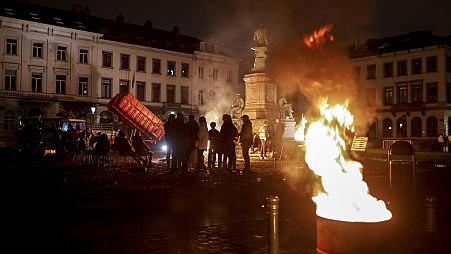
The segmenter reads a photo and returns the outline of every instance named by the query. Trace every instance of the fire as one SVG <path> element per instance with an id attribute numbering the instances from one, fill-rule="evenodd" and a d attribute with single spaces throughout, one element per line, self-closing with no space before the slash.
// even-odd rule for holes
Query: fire
<path id="1" fill-rule="evenodd" d="M 319 46 L 325 44 L 328 40 L 332 42 L 334 41 L 334 38 L 332 34 L 330 34 L 331 31 L 333 27 L 332 24 L 326 24 L 326 25 L 315 31 L 312 34 L 304 36 L 304 43 L 307 47 L 311 48 Z"/>
<path id="2" fill-rule="evenodd" d="M 347 103 L 330 106 L 325 98 L 320 104 L 320 111 L 321 115 L 320 119 L 310 124 L 305 137 L 305 142 L 306 150 L 305 159 L 310 169 L 317 175 L 321 177 L 323 192 L 318 193 L 313 199 L 317 206 L 317 215 L 325 218 L 342 221 L 361 222 L 377 222 L 391 219 L 391 213 L 386 207 L 384 202 L 370 195 L 367 184 L 363 181 L 362 168 L 362 164 L 356 161 L 346 158 L 346 133 L 353 132 L 353 124 L 354 118 L 347 108 Z"/>
<path id="3" fill-rule="evenodd" d="M 295 140 L 300 141 L 304 141 L 305 139 L 305 133 L 306 125 L 308 121 L 306 119 L 302 113 L 302 115 L 300 125 L 299 127 L 295 132 L 294 136 Z"/>

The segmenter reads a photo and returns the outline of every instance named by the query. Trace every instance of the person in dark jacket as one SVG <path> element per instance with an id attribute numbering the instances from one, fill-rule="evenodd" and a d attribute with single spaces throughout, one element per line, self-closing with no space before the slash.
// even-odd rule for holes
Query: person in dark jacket
<path id="1" fill-rule="evenodd" d="M 132 138 L 132 144 L 138 158 L 146 165 L 150 165 L 152 161 L 153 153 L 147 145 L 145 144 L 143 139 L 138 130 Z M 141 157 L 144 156 L 144 159 Z"/>
<path id="2" fill-rule="evenodd" d="M 222 163 L 224 168 L 235 170 L 236 168 L 235 141 L 238 135 L 237 129 L 233 123 L 230 115 L 226 114 L 223 117 L 223 124 L 220 131 L 220 142 L 223 147 L 223 151 L 224 155 Z"/>
<path id="3" fill-rule="evenodd" d="M 279 118 L 276 118 L 273 130 L 273 158 L 276 159 L 280 159 L 282 153 L 283 137 L 284 132 L 285 128 L 283 124 L 284 123 L 281 123 Z"/>
<path id="4" fill-rule="evenodd" d="M 179 112 L 173 124 L 174 138 L 175 141 L 173 145 L 173 155 L 175 160 L 174 164 L 174 168 L 179 169 L 186 171 L 187 169 L 187 163 L 188 155 L 187 157 L 188 144 L 189 140 L 188 139 L 188 135 L 187 126 L 186 126 L 183 113 Z"/>
<path id="5" fill-rule="evenodd" d="M 209 141 L 208 162 L 208 168 L 215 168 L 216 162 L 216 158 L 218 154 L 219 143 L 220 133 L 216 128 L 216 122 L 211 122 L 210 125 L 211 129 L 209 131 Z M 220 167 L 220 165 L 217 166 Z"/>
<path id="6" fill-rule="evenodd" d="M 243 120 L 243 123 L 240 134 L 240 141 L 242 148 L 242 154 L 244 159 L 245 165 L 244 170 L 243 168 L 243 173 L 247 173 L 250 172 L 250 163 L 249 150 L 253 143 L 253 139 L 252 124 L 250 120 L 248 115 L 244 115 L 240 118 Z"/>

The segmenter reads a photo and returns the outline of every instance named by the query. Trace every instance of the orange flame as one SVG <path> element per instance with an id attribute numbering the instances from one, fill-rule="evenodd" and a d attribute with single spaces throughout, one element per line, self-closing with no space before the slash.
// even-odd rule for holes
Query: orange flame
<path id="1" fill-rule="evenodd" d="M 306 152 L 305 159 L 309 167 L 316 175 L 321 176 L 322 184 L 324 191 L 317 194 L 313 199 L 317 206 L 317 215 L 325 218 L 343 221 L 362 222 L 375 222 L 388 220 L 392 216 L 390 211 L 385 206 L 384 202 L 375 198 L 368 193 L 368 187 L 362 176 L 362 164 L 356 161 L 351 160 L 345 157 L 346 151 L 346 133 L 354 130 L 353 129 L 354 116 L 347 110 L 347 103 L 330 106 L 327 102 L 325 98 L 320 104 L 321 119 L 311 123 L 306 134 L 305 139 Z"/>
<path id="2" fill-rule="evenodd" d="M 319 46 L 325 44 L 328 40 L 333 43 L 334 39 L 334 38 L 332 34 L 330 34 L 331 31 L 333 27 L 333 25 L 329 23 L 317 30 L 312 33 L 312 34 L 304 36 L 303 40 L 305 45 L 310 48 L 318 47 Z"/>

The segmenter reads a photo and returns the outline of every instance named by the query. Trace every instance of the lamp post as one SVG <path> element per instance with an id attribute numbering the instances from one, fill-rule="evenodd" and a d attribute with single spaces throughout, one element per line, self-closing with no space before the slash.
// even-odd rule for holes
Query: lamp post
<path id="1" fill-rule="evenodd" d="M 91 130 L 92 130 L 94 123 L 94 118 L 96 110 L 96 106 L 92 106 L 91 109 L 90 107 L 92 115 L 91 120 Z"/>

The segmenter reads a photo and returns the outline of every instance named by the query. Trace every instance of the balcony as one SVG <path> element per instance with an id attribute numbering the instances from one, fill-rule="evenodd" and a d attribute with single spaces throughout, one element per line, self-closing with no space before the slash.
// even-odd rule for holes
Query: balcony
<path id="1" fill-rule="evenodd" d="M 419 111 L 423 111 L 427 108 L 426 107 L 425 103 L 421 102 L 417 102 L 415 103 L 411 103 L 395 104 L 391 105 L 391 111 L 394 112 L 404 112 Z"/>
<path id="2" fill-rule="evenodd" d="M 60 94 L 38 93 L 32 92 L 16 91 L 4 90 L 0 90 L 0 97 L 6 97 L 18 99 L 32 99 L 48 101 L 50 100 L 59 101 L 77 101 L 90 102 L 94 102 L 98 99 L 92 97 L 86 96 L 70 95 Z"/>

